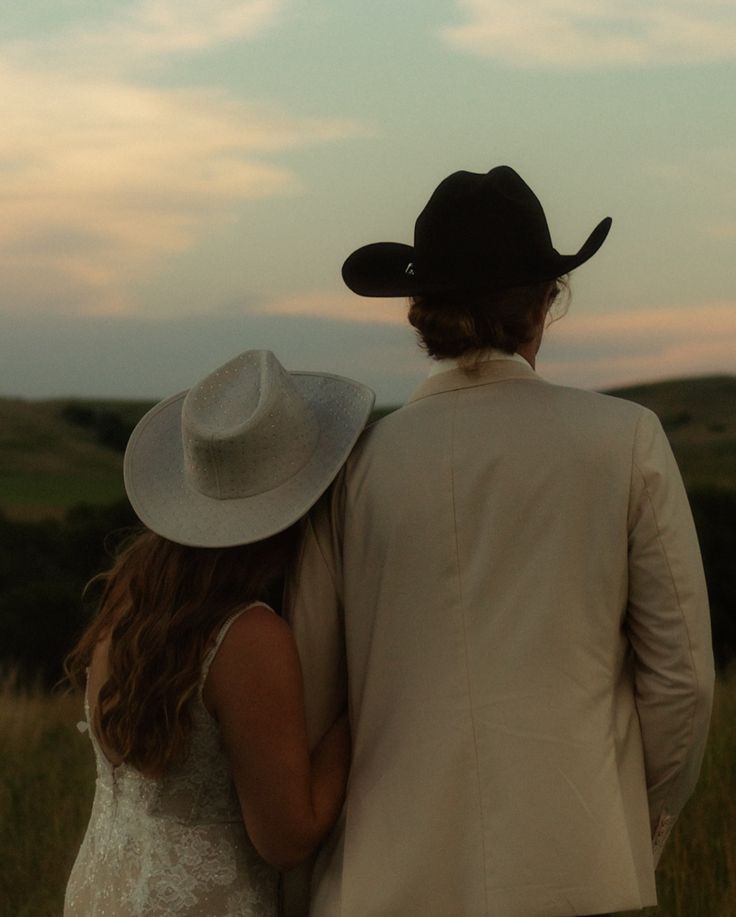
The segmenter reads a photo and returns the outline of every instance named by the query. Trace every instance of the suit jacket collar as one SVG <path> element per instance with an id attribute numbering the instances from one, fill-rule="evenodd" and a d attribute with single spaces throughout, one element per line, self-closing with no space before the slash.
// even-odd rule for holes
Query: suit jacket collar
<path id="1" fill-rule="evenodd" d="M 513 379 L 527 379 L 542 381 L 528 363 L 510 359 L 508 360 L 492 360 L 480 363 L 476 368 L 468 370 L 458 368 L 428 377 L 417 387 L 408 400 L 409 403 L 431 395 Z"/>

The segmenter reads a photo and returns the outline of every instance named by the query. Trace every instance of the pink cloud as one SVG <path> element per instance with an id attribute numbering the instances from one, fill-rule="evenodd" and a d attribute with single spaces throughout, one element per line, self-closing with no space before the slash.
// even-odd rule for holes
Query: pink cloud
<path id="1" fill-rule="evenodd" d="M 539 359 L 539 372 L 551 381 L 596 388 L 669 377 L 736 372 L 736 302 L 715 302 L 687 307 L 646 309 L 598 315 L 582 315 L 572 312 L 548 330 Z"/>
<path id="2" fill-rule="evenodd" d="M 296 295 L 267 304 L 259 309 L 259 313 L 268 315 L 301 316 L 339 322 L 360 323 L 403 326 L 406 322 L 406 305 L 404 300 L 392 298 L 362 298 L 347 291 L 343 292 L 337 291 L 321 291 Z"/>
<path id="3" fill-rule="evenodd" d="M 4 217 L 0 230 L 0 260 L 5 286 L 26 283 L 29 274 L 48 277 L 48 292 L 39 296 L 39 309 L 62 283 L 79 303 L 89 303 L 95 311 L 107 313 L 136 308 L 130 286 L 157 269 L 162 259 L 191 249 L 215 226 L 226 224 L 246 201 L 302 193 L 305 186 L 295 171 L 269 160 L 274 152 L 330 143 L 365 133 L 362 125 L 344 120 L 305 117 L 234 99 L 220 90 L 146 87 L 118 78 L 93 79 L 28 65 L 0 63 L 0 113 L 4 125 L 0 138 L 0 163 L 6 166 L 3 185 Z"/>
<path id="4" fill-rule="evenodd" d="M 716 302 L 686 307 L 647 308 L 588 315 L 571 309 L 568 315 L 548 328 L 538 362 L 539 373 L 550 381 L 590 388 L 598 388 L 675 376 L 736 372 L 736 302 Z M 407 327 L 405 301 L 398 299 L 363 299 L 344 291 L 325 291 L 300 294 L 262 306 L 258 311 L 265 316 L 296 316 L 348 325 L 359 323 L 377 326 Z"/>

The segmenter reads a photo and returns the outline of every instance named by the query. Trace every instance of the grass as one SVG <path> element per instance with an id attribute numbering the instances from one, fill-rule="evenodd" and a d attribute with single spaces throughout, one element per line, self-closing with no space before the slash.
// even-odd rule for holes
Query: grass
<path id="1" fill-rule="evenodd" d="M 0 474 L 0 505 L 5 507 L 5 513 L 10 519 L 29 520 L 40 518 L 61 518 L 70 507 L 82 503 L 98 505 L 112 503 L 124 497 L 124 489 L 121 471 L 116 468 L 112 474 L 102 471 L 95 473 L 88 471 L 85 475 L 74 472 L 41 475 L 32 471 Z"/>
<path id="2" fill-rule="evenodd" d="M 0 872 L 0 917 L 60 917 L 66 881 L 86 826 L 93 792 L 94 767 L 88 738 L 74 728 L 82 713 L 79 699 L 66 695 L 48 695 L 32 690 L 20 692 L 8 678 L 0 687 Z M 658 874 L 659 908 L 637 912 L 648 917 L 733 917 L 736 913 L 736 720 L 736 670 L 718 682 L 711 733 L 698 789 L 678 823 L 666 849 Z"/>
<path id="3" fill-rule="evenodd" d="M 94 781 L 94 765 L 88 741 L 74 727 L 80 716 L 79 700 L 68 695 L 47 695 L 38 690 L 18 691 L 8 677 L 0 687 L 0 892 L 0 917 L 58 917 L 62 914 L 64 890 L 90 810 Z"/>
<path id="4" fill-rule="evenodd" d="M 683 813 L 665 850 L 657 876 L 659 907 L 639 912 L 646 917 L 733 917 L 736 913 L 736 667 L 728 676 L 717 683 L 711 731 L 698 787 Z"/>

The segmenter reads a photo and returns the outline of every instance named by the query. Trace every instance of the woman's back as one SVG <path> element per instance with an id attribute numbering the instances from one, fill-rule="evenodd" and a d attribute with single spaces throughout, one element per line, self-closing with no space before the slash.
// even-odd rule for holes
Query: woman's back
<path id="1" fill-rule="evenodd" d="M 187 758 L 160 778 L 149 778 L 128 764 L 113 764 L 90 729 L 98 770 L 92 816 L 67 887 L 64 917 L 103 915 L 208 915 L 212 917 L 271 917 L 276 911 L 278 872 L 262 860 L 248 838 L 217 723 L 204 705 L 202 691 L 210 665 L 231 625 L 242 612 L 227 619 L 203 660 L 198 690 L 192 701 L 192 727 Z M 89 724 L 99 686 L 104 680 L 105 645 L 100 645 L 92 660 L 85 707 Z"/>

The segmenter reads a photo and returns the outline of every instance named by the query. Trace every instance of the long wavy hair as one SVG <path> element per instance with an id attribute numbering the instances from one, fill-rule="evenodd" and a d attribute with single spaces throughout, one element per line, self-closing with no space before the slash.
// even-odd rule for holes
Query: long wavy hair
<path id="1" fill-rule="evenodd" d="M 213 635 L 233 612 L 250 602 L 263 599 L 274 582 L 284 574 L 296 547 L 298 524 L 271 538 L 248 545 L 218 549 L 186 547 L 143 529 L 119 551 L 110 570 L 97 576 L 90 585 L 100 588 L 99 610 L 64 663 L 69 682 L 81 689 L 96 646 L 109 635 L 108 676 L 99 692 L 91 726 L 107 750 L 148 777 L 160 777 L 186 757 L 192 726 L 192 704 L 201 674 L 202 661 Z"/>

